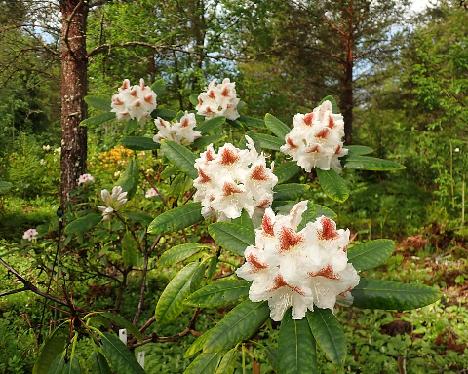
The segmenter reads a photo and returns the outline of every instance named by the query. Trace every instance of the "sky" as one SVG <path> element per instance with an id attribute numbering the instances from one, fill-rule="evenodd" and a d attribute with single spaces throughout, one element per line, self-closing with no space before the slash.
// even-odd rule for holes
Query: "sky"
<path id="1" fill-rule="evenodd" d="M 423 11 L 427 6 L 431 4 L 431 2 L 433 3 L 437 2 L 434 0 L 412 0 L 411 3 L 411 10 L 416 13 Z"/>

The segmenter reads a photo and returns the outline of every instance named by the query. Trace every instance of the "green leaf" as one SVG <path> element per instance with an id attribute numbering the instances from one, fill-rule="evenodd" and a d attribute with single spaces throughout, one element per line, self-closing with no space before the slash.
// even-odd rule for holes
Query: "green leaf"
<path id="1" fill-rule="evenodd" d="M 237 218 L 232 220 L 232 223 L 235 224 L 242 226 L 251 231 L 254 232 L 254 225 L 252 220 L 248 213 L 245 209 L 243 209 L 240 217 Z"/>
<path id="2" fill-rule="evenodd" d="M 192 94 L 189 96 L 189 100 L 190 102 L 194 107 L 198 105 L 198 96 L 200 95 L 196 94 Z"/>
<path id="3" fill-rule="evenodd" d="M 10 191 L 13 186 L 13 184 L 7 181 L 1 181 L 0 179 L 0 195 L 3 194 L 8 193 L 6 192 Z"/>
<path id="4" fill-rule="evenodd" d="M 167 266 L 172 265 L 185 260 L 196 254 L 206 250 L 210 250 L 210 246 L 198 243 L 184 243 L 175 246 L 164 252 L 161 256 L 159 260 L 159 266 Z"/>
<path id="5" fill-rule="evenodd" d="M 121 143 L 127 148 L 135 151 L 150 150 L 154 150 L 159 148 L 159 144 L 154 142 L 151 138 L 143 136 L 127 136 L 122 139 Z"/>
<path id="6" fill-rule="evenodd" d="M 132 158 L 129 162 L 127 167 L 125 171 L 121 175 L 115 185 L 116 186 L 121 186 L 123 190 L 127 192 L 127 198 L 130 199 L 135 195 L 138 187 L 138 179 L 139 175 L 138 164 L 136 158 Z"/>
<path id="7" fill-rule="evenodd" d="M 247 126 L 247 127 L 252 129 L 265 128 L 265 124 L 264 120 L 257 118 L 252 117 L 243 115 L 241 115 L 238 119 L 238 121 L 242 123 Z"/>
<path id="8" fill-rule="evenodd" d="M 224 135 L 220 134 L 215 134 L 213 135 L 204 135 L 201 137 L 197 139 L 192 143 L 192 147 L 196 149 L 203 149 L 203 150 L 210 144 L 215 143 Z"/>
<path id="9" fill-rule="evenodd" d="M 341 203 L 347 200 L 349 196 L 349 191 L 345 181 L 335 170 L 330 170 L 316 169 L 319 181 L 322 188 L 326 195 L 333 200 Z"/>
<path id="10" fill-rule="evenodd" d="M 204 218 L 201 214 L 201 203 L 190 203 L 185 205 L 174 208 L 159 215 L 151 222 L 148 228 L 148 232 L 155 235 L 171 233 L 192 225 L 202 220 Z"/>
<path id="11" fill-rule="evenodd" d="M 399 310 L 399 311 L 415 309 L 431 304 L 440 299 L 440 292 L 435 288 L 420 284 L 410 284 L 393 281 L 375 280 L 361 278 L 360 283 L 351 291 L 354 298 L 353 305 L 359 308 L 370 309 Z"/>
<path id="12" fill-rule="evenodd" d="M 166 84 L 163 78 L 156 80 L 150 87 L 152 91 L 156 93 L 158 99 L 166 93 Z"/>
<path id="13" fill-rule="evenodd" d="M 209 330 L 197 338 L 187 350 L 184 355 L 186 357 L 190 357 L 196 354 L 202 350 L 205 344 L 212 333 L 213 330 Z"/>
<path id="14" fill-rule="evenodd" d="M 257 146 L 258 146 L 262 149 L 266 149 L 279 151 L 281 146 L 285 143 L 283 139 L 277 137 L 269 134 L 249 132 L 246 134 L 249 135 L 254 141 L 256 145 Z"/>
<path id="15" fill-rule="evenodd" d="M 274 194 L 274 201 L 289 201 L 296 200 L 304 194 L 308 188 L 308 186 L 304 184 L 292 183 L 286 184 L 276 185 L 273 190 Z"/>
<path id="16" fill-rule="evenodd" d="M 306 316 L 312 333 L 316 341 L 328 358 L 336 364 L 343 366 L 346 353 L 346 343 L 344 331 L 336 318 L 329 309 L 321 309 L 316 307 L 313 312 L 307 312 Z"/>
<path id="17" fill-rule="evenodd" d="M 109 97 L 92 95 L 86 95 L 84 99 L 88 105 L 97 109 L 99 109 L 107 112 L 111 110 L 111 100 Z"/>
<path id="18" fill-rule="evenodd" d="M 191 291 L 191 283 L 195 273 L 199 268 L 200 264 L 197 262 L 192 262 L 179 271 L 175 277 L 166 287 L 160 297 L 156 306 L 155 316 L 158 323 L 164 324 L 176 319 L 184 309 L 184 301 Z"/>
<path id="19" fill-rule="evenodd" d="M 225 222 L 219 222 L 212 224 L 208 227 L 208 231 L 218 245 L 231 252 L 237 255 L 243 256 L 246 247 L 254 243 L 255 235 L 253 231 L 237 224 Z"/>
<path id="20" fill-rule="evenodd" d="M 369 154 L 373 152 L 373 149 L 367 146 L 359 145 L 349 145 L 344 147 L 347 149 L 348 149 L 348 153 L 347 157 L 350 158 L 355 157 L 353 156 L 365 155 Z"/>
<path id="21" fill-rule="evenodd" d="M 76 357 L 72 357 L 71 360 L 65 363 L 64 362 L 64 366 L 60 372 L 62 374 L 80 374 L 81 372 L 81 367 L 77 358 Z"/>
<path id="22" fill-rule="evenodd" d="M 234 279 L 228 279 L 216 281 L 205 286 L 193 293 L 186 299 L 186 304 L 197 307 L 204 308 L 215 308 L 224 307 L 236 302 L 240 299 L 247 298 L 249 293 L 250 283 L 242 280 Z"/>
<path id="23" fill-rule="evenodd" d="M 297 229 L 298 231 L 305 227 L 308 222 L 313 222 L 319 217 L 323 215 L 333 219 L 337 217 L 336 213 L 334 211 L 327 207 L 315 204 L 309 201 L 307 207 L 307 209 L 302 215 L 301 223 L 299 224 Z"/>
<path id="24" fill-rule="evenodd" d="M 123 316 L 109 312 L 98 312 L 97 316 L 103 317 L 108 320 L 112 322 L 115 326 L 127 329 L 129 333 L 131 333 L 135 338 L 139 339 L 143 338 L 138 328 L 125 318 Z"/>
<path id="25" fill-rule="evenodd" d="M 360 271 L 369 270 L 385 263 L 394 250 L 395 246 L 394 242 L 390 240 L 381 239 L 377 240 L 371 241 L 365 243 L 361 243 L 354 245 L 348 249 L 348 262 L 352 263 L 356 270 Z"/>
<path id="26" fill-rule="evenodd" d="M 98 352 L 94 352 L 88 360 L 88 366 L 92 368 L 92 373 L 101 374 L 111 374 L 111 371 L 109 366 L 104 356 Z"/>
<path id="27" fill-rule="evenodd" d="M 233 374 L 236 367 L 237 349 L 238 348 L 233 348 L 225 354 L 224 355 L 219 364 L 216 370 L 215 374 Z"/>
<path id="28" fill-rule="evenodd" d="M 102 352 L 107 359 L 110 363 L 114 372 L 120 373 L 133 374 L 139 373 L 144 374 L 144 371 L 138 363 L 135 357 L 120 340 L 118 337 L 110 333 L 105 333 L 101 336 Z"/>
<path id="29" fill-rule="evenodd" d="M 125 266 L 133 266 L 137 265 L 138 256 L 138 245 L 132 235 L 130 231 L 127 231 L 124 236 L 121 243 L 122 247 L 122 258 Z"/>
<path id="30" fill-rule="evenodd" d="M 348 157 L 346 160 L 344 167 L 350 169 L 357 169 L 370 170 L 381 171 L 396 170 L 405 169 L 405 167 L 397 162 L 366 156 L 356 155 L 358 156 Z"/>
<path id="31" fill-rule="evenodd" d="M 226 118 L 224 117 L 214 117 L 216 118 L 209 119 L 198 125 L 197 125 L 195 130 L 201 131 L 203 134 L 211 132 L 218 129 L 220 127 L 226 122 Z"/>
<path id="32" fill-rule="evenodd" d="M 288 310 L 282 320 L 279 333 L 277 361 L 278 369 L 278 374 L 293 374 L 314 373 L 318 372 L 316 352 L 316 344 L 308 323 L 306 317 L 298 320 L 292 318 L 290 309 Z"/>
<path id="33" fill-rule="evenodd" d="M 65 226 L 64 233 L 67 235 L 81 235 L 89 231 L 101 221 L 102 215 L 94 212 L 78 218 L 72 221 Z"/>
<path id="34" fill-rule="evenodd" d="M 269 113 L 267 113 L 264 118 L 265 126 L 273 133 L 284 142 L 284 141 L 285 136 L 292 130 L 280 120 L 274 116 Z"/>
<path id="35" fill-rule="evenodd" d="M 340 113 L 337 103 L 335 99 L 332 95 L 327 95 L 321 100 L 319 105 L 323 103 L 323 102 L 327 100 L 331 101 L 332 105 L 332 113 L 338 114 L 339 113 Z"/>
<path id="36" fill-rule="evenodd" d="M 278 184 L 281 184 L 286 182 L 291 179 L 299 173 L 300 169 L 296 164 L 294 161 L 290 161 L 282 163 L 278 166 L 275 165 L 274 172 L 274 173 L 278 178 Z"/>
<path id="37" fill-rule="evenodd" d="M 185 173 L 193 179 L 197 177 L 198 173 L 194 166 L 196 158 L 196 155 L 192 153 L 189 149 L 183 146 L 172 141 L 164 141 L 161 145 L 161 149 L 165 156 L 180 170 Z"/>
<path id="38" fill-rule="evenodd" d="M 177 113 L 176 111 L 166 108 L 163 108 L 159 107 L 151 113 L 152 118 L 155 118 L 159 117 L 165 120 L 170 121 L 174 119 L 176 117 Z"/>
<path id="39" fill-rule="evenodd" d="M 80 126 L 96 126 L 101 125 L 101 124 L 116 118 L 116 116 L 114 112 L 112 112 L 108 111 L 108 112 L 101 113 L 83 120 L 80 124 Z"/>
<path id="40" fill-rule="evenodd" d="M 62 325 L 57 328 L 46 340 L 40 352 L 32 370 L 32 374 L 38 374 L 47 373 L 52 366 L 53 362 L 57 359 L 64 350 L 68 340 L 68 326 Z"/>
<path id="41" fill-rule="evenodd" d="M 268 317 L 270 311 L 266 302 L 254 303 L 247 299 L 227 313 L 216 325 L 210 333 L 204 346 L 204 353 L 222 352 L 232 348 L 241 342 L 251 337 Z"/>
<path id="42" fill-rule="evenodd" d="M 202 353 L 194 359 L 190 365 L 185 369 L 184 374 L 215 374 L 216 369 L 221 359 L 222 355 L 221 353 Z"/>

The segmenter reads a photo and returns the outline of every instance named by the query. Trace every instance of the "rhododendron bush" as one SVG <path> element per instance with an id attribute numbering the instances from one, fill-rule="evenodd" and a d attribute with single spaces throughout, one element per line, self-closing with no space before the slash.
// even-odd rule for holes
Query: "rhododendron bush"
<path id="1" fill-rule="evenodd" d="M 164 86 L 161 80 L 148 87 L 142 79 L 135 87 L 126 79 L 112 98 L 87 97 L 87 101 L 98 112 L 84 123 L 98 125 L 110 120 L 123 136 L 115 141 L 135 153 L 113 186 L 102 185 L 98 178 L 86 173 L 80 177 L 77 196 L 87 200 L 72 209 L 71 218 L 64 229 L 65 243 L 94 243 L 86 248 L 89 261 L 99 267 L 104 262 L 121 265 L 122 277 L 140 277 L 140 295 L 132 323 L 117 314 L 76 308 L 48 339 L 36 364 L 36 372 L 46 372 L 52 367 L 71 367 L 76 364 L 73 355 L 79 336 L 87 336 L 95 347 L 94 359 L 99 366 L 121 373 L 144 372 L 144 361 L 140 347 L 138 359 L 133 350 L 150 342 L 173 341 L 193 333 L 197 338 L 185 354 L 192 359 L 185 373 L 233 373 L 242 342 L 267 340 L 275 328 L 279 330 L 275 360 L 277 373 L 318 373 L 316 349 L 320 349 L 338 366 L 343 365 L 346 352 L 344 332 L 334 312 L 340 308 L 369 308 L 393 310 L 408 310 L 431 304 L 439 298 L 438 291 L 428 286 L 367 278 L 366 271 L 383 264 L 394 250 L 394 243 L 384 239 L 356 243 L 336 213 L 328 207 L 315 204 L 316 196 L 325 196 L 336 203 L 345 203 L 350 193 L 345 177 L 353 169 L 390 171 L 403 167 L 397 163 L 369 156 L 373 150 L 365 146 L 344 144 L 344 122 L 333 98 L 328 96 L 311 111 L 294 115 L 285 123 L 269 113 L 262 120 L 245 114 L 247 106 L 237 95 L 235 84 L 228 79 L 211 81 L 204 92 L 191 96 L 192 109 L 174 111 L 165 106 Z M 152 263 L 160 270 L 176 271 L 157 300 L 146 300 L 148 263 Z M 227 311 L 208 331 L 195 334 L 196 317 L 208 309 Z M 190 318 L 189 326 L 174 337 L 160 337 L 160 330 L 182 317 Z M 154 302 L 154 313 L 147 321 L 142 320 L 142 309 Z M 24 240 L 44 240 L 41 234 L 28 230 Z M 151 159 L 151 165 L 143 164 L 139 156 L 142 151 Z M 120 338 L 110 330 L 111 326 L 123 328 Z"/>

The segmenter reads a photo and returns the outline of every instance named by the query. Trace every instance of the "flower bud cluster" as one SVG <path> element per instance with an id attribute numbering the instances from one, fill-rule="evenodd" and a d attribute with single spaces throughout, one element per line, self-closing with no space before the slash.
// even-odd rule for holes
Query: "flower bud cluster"
<path id="1" fill-rule="evenodd" d="M 237 97 L 235 86 L 235 82 L 230 82 L 229 78 L 225 78 L 221 84 L 217 84 L 215 79 L 210 83 L 206 91 L 202 93 L 198 96 L 198 103 L 196 107 L 198 114 L 207 118 L 211 118 L 223 116 L 230 120 L 236 120 L 240 116 L 237 110 L 237 107 L 240 101 Z"/>
<path id="2" fill-rule="evenodd" d="M 318 168 L 326 170 L 333 169 L 341 169 L 339 158 L 344 156 L 348 153 L 347 149 L 343 148 L 344 124 L 342 114 L 332 114 L 332 101 L 326 100 L 310 113 L 304 114 L 296 114 L 293 119 L 293 129 L 285 137 L 285 144 L 281 147 L 281 151 L 290 156 L 296 161 L 298 166 L 310 172 L 312 168 Z"/>
<path id="3" fill-rule="evenodd" d="M 351 298 L 350 290 L 358 284 L 360 279 L 352 264 L 348 263 L 346 248 L 349 242 L 349 230 L 337 230 L 333 220 L 323 215 L 314 221 L 307 223 L 302 230 L 296 230 L 307 207 L 307 200 L 294 205 L 288 216 L 276 214 L 269 208 L 265 210 L 260 228 L 255 230 L 255 244 L 247 247 L 245 251 L 245 264 L 236 271 L 238 276 L 252 282 L 249 293 L 250 299 L 255 302 L 268 301 L 271 312 L 270 316 L 273 320 L 280 321 L 288 308 L 292 306 L 293 319 L 302 319 L 308 310 L 313 310 L 314 306 L 325 309 L 333 309 L 338 297 Z"/>
<path id="4" fill-rule="evenodd" d="M 150 116 L 151 112 L 156 108 L 156 93 L 154 93 L 150 87 L 146 86 L 143 79 L 140 79 L 139 85 L 131 86 L 129 80 L 125 79 L 121 87 L 119 88 L 118 93 L 112 96 L 111 107 L 112 107 L 111 111 L 116 113 L 117 120 L 123 121 L 132 119 L 136 119 L 139 121 Z"/>
<path id="5" fill-rule="evenodd" d="M 232 219 L 240 216 L 244 208 L 252 218 L 256 209 L 264 209 L 270 206 L 273 200 L 273 187 L 277 184 L 278 178 L 273 173 L 273 162 L 270 168 L 267 167 L 265 156 L 256 152 L 252 138 L 246 136 L 247 142 L 247 149 L 242 150 L 229 143 L 224 144 L 216 153 L 212 145 L 208 146 L 206 151 L 196 161 L 194 165 L 198 172 L 198 176 L 194 181 L 194 186 L 197 190 L 194 196 L 194 200 L 203 204 L 202 213 L 204 217 L 215 215 L 218 220 Z"/>
<path id="6" fill-rule="evenodd" d="M 194 113 L 189 113 L 186 111 L 184 115 L 180 119 L 178 122 L 171 123 L 161 118 L 157 118 L 154 122 L 159 132 L 153 137 L 153 142 L 160 143 L 164 139 L 171 140 L 179 144 L 187 145 L 193 143 L 195 139 L 199 138 L 201 136 L 201 132 L 193 130 L 196 126 L 196 119 Z"/>

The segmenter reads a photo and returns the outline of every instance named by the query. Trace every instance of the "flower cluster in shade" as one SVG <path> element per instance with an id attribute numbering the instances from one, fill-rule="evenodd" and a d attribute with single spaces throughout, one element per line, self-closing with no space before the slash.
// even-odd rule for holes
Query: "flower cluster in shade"
<path id="1" fill-rule="evenodd" d="M 233 219 L 241 216 L 242 209 L 246 210 L 251 217 L 257 209 L 263 210 L 271 205 L 273 198 L 273 188 L 277 183 L 278 179 L 273 173 L 273 162 L 270 168 L 266 165 L 265 155 L 256 152 L 252 138 L 246 136 L 247 142 L 247 149 L 240 149 L 229 143 L 224 144 L 216 153 L 212 144 L 208 146 L 206 151 L 196 161 L 194 165 L 198 172 L 198 177 L 194 180 L 193 184 L 197 191 L 194 196 L 194 201 L 202 203 L 202 213 L 205 218 L 214 215 L 218 220 Z"/>
<path id="2" fill-rule="evenodd" d="M 196 107 L 198 114 L 207 118 L 211 118 L 223 116 L 230 120 L 236 120 L 240 116 L 237 109 L 240 100 L 237 96 L 235 86 L 235 82 L 230 82 L 229 78 L 225 78 L 221 84 L 217 84 L 215 79 L 211 82 L 205 92 L 201 93 L 198 97 L 198 103 Z"/>
<path id="3" fill-rule="evenodd" d="M 270 315 L 273 320 L 280 321 L 288 308 L 292 307 L 293 319 L 302 319 L 308 310 L 313 311 L 314 307 L 333 309 L 338 298 L 352 299 L 350 290 L 358 285 L 360 278 L 353 266 L 348 262 L 346 249 L 349 241 L 349 230 L 337 230 L 334 221 L 326 216 L 322 216 L 307 224 L 299 232 L 297 229 L 303 213 L 307 208 L 307 201 L 302 201 L 294 206 L 288 215 L 275 215 L 271 209 L 266 209 L 262 221 L 261 227 L 255 230 L 255 244 L 247 247 L 245 251 L 246 263 L 235 272 L 238 276 L 252 282 L 249 293 L 250 299 L 255 302 L 267 301 L 271 311 Z"/>
<path id="4" fill-rule="evenodd" d="M 106 189 L 101 190 L 101 199 L 105 205 L 99 206 L 98 205 L 98 209 L 102 212 L 103 220 L 107 220 L 111 218 L 114 212 L 119 210 L 121 207 L 127 203 L 127 192 L 123 190 L 121 186 L 116 186 L 112 188 L 112 192 L 110 192 Z"/>
<path id="5" fill-rule="evenodd" d="M 34 241 L 37 239 L 38 235 L 38 233 L 36 229 L 32 228 L 27 230 L 23 233 L 22 239 L 25 240 L 30 241 Z"/>
<path id="6" fill-rule="evenodd" d="M 87 185 L 93 183 L 94 183 L 95 179 L 91 174 L 87 173 L 80 175 L 78 179 L 78 184 L 79 186 L 83 185 Z"/>
<path id="7" fill-rule="evenodd" d="M 131 86 L 130 81 L 126 79 L 124 79 L 122 86 L 117 90 L 120 91 L 112 96 L 111 107 L 112 107 L 111 112 L 115 112 L 117 120 L 123 121 L 133 119 L 141 120 L 149 117 L 151 113 L 156 107 L 156 93 L 154 93 L 150 87 L 146 86 L 143 79 L 140 79 L 139 85 Z"/>
<path id="8" fill-rule="evenodd" d="M 342 115 L 332 113 L 332 102 L 327 99 L 310 113 L 304 114 L 296 114 L 293 119 L 293 129 L 285 137 L 285 143 L 281 148 L 282 152 L 292 157 L 298 166 L 310 172 L 312 168 L 318 168 L 326 170 L 333 169 L 337 170 L 341 169 L 339 158 L 344 156 L 348 153 L 347 149 L 343 148 L 344 124 Z"/>
<path id="9" fill-rule="evenodd" d="M 186 111 L 179 121 L 171 123 L 161 118 L 157 118 L 154 122 L 159 132 L 153 137 L 153 142 L 160 143 L 164 139 L 171 140 L 179 144 L 187 145 L 193 143 L 195 139 L 199 138 L 201 136 L 201 132 L 193 130 L 196 126 L 196 119 L 194 113 L 189 113 Z"/>
<path id="10" fill-rule="evenodd" d="M 155 188 L 150 188 L 145 191 L 145 198 L 149 199 L 155 197 L 159 196 L 159 194 Z"/>

